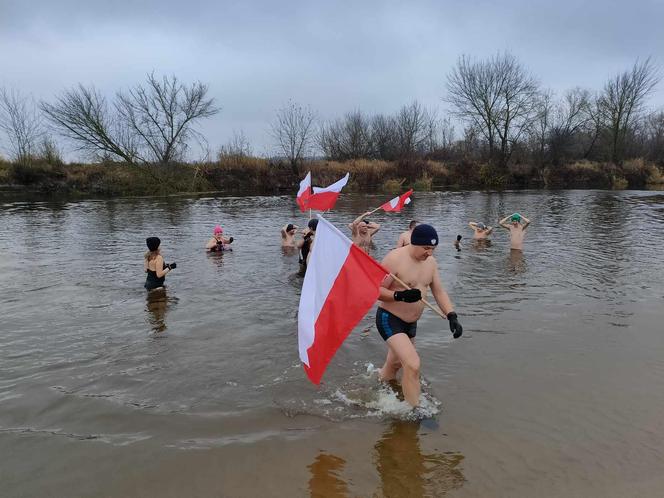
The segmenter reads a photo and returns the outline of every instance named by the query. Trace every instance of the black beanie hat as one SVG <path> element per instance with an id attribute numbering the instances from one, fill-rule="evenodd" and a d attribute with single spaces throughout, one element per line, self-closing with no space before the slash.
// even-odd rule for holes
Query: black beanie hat
<path id="1" fill-rule="evenodd" d="M 147 237 L 146 242 L 147 246 L 150 251 L 155 251 L 159 248 L 161 240 L 157 237 Z"/>
<path id="2" fill-rule="evenodd" d="M 431 225 L 425 224 L 421 224 L 416 226 L 413 230 L 411 234 L 411 244 L 419 246 L 438 246 L 438 236 L 436 231 Z"/>

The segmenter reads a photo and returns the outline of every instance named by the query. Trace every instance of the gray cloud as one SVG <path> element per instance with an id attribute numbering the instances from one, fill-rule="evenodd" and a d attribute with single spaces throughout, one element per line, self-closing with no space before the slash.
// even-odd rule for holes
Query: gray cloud
<path id="1" fill-rule="evenodd" d="M 357 107 L 368 112 L 392 112 L 415 98 L 429 107 L 442 107 L 445 76 L 461 53 L 484 58 L 501 50 L 511 50 L 546 86 L 558 91 L 578 85 L 599 90 L 607 77 L 630 66 L 639 57 L 656 56 L 656 62 L 663 66 L 664 33 L 660 25 L 664 15 L 663 2 L 642 0 L 632 4 L 594 0 L 579 3 L 568 0 L 555 3 L 519 0 L 467 2 L 315 1 L 274 2 L 270 1 L 221 2 L 200 0 L 191 2 L 168 0 L 143 2 L 126 0 L 95 2 L 33 0 L 29 2 L 0 1 L 0 85 L 12 86 L 46 99 L 79 82 L 96 86 L 109 94 L 142 80 L 147 72 L 175 74 L 185 81 L 201 80 L 209 85 L 223 112 L 203 125 L 203 131 L 214 150 L 229 139 L 234 131 L 244 130 L 257 152 L 270 152 L 269 123 L 275 111 L 290 97 L 315 109 L 322 118 L 333 118 Z M 651 105 L 664 106 L 664 83 L 660 85 Z"/>

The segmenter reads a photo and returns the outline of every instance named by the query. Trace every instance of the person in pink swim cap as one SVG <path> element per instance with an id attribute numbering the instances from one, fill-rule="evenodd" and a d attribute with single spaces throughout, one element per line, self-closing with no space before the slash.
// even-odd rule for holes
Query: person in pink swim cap
<path id="1" fill-rule="evenodd" d="M 223 230 L 220 225 L 216 225 L 213 232 L 213 236 L 208 242 L 206 246 L 206 250 L 210 252 L 218 252 L 232 250 L 229 245 L 234 241 L 233 237 L 227 238 L 223 236 Z"/>

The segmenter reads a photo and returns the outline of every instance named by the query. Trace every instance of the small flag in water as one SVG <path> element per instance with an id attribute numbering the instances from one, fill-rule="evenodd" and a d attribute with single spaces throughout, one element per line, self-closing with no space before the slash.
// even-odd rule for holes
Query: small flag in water
<path id="1" fill-rule="evenodd" d="M 411 201 L 410 197 L 413 192 L 412 189 L 407 192 L 403 194 L 392 199 L 381 206 L 382 209 L 387 212 L 400 212 L 404 205 L 409 204 Z"/>

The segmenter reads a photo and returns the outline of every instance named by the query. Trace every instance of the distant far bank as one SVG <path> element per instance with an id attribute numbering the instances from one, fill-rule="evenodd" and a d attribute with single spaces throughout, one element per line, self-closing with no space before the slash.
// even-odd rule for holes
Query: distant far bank
<path id="1" fill-rule="evenodd" d="M 347 172 L 351 175 L 347 190 L 357 192 L 397 192 L 410 188 L 420 191 L 440 190 L 529 189 L 627 189 L 664 188 L 664 168 L 641 159 L 631 159 L 620 165 L 604 162 L 578 161 L 558 166 L 539 167 L 525 164 L 512 165 L 503 169 L 484 163 L 470 161 L 446 162 L 418 159 L 406 159 L 390 162 L 378 160 L 351 160 L 343 162 L 321 160 L 305 161 L 298 165 L 299 173 L 295 174 L 291 165 L 286 162 L 250 157 L 227 157 L 217 162 L 138 166 L 115 162 L 80 164 L 34 162 L 29 165 L 0 161 L 0 192 L 35 193 L 44 196 L 92 196 L 99 197 L 161 195 L 217 191 L 232 194 L 276 194 L 295 193 L 299 182 L 307 171 L 312 171 L 312 185 L 327 185 L 337 180 Z"/>

